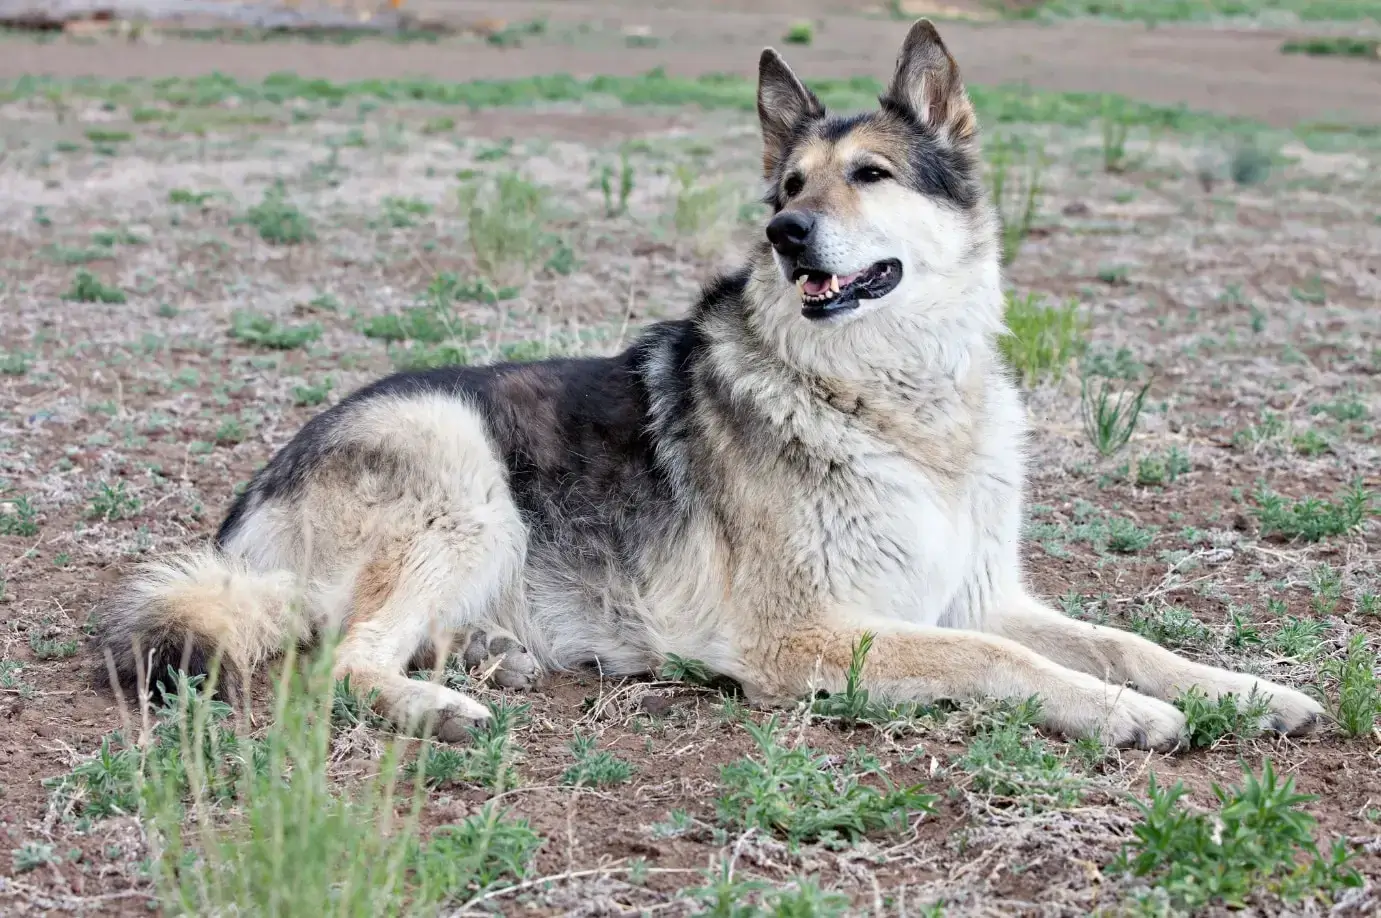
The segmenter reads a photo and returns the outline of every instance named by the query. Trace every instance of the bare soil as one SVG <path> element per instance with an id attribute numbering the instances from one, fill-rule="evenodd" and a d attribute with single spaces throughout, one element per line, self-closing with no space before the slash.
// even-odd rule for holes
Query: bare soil
<path id="1" fill-rule="evenodd" d="M 283 112 L 248 124 L 212 105 L 204 137 L 131 122 L 127 110 L 76 97 L 60 107 L 38 98 L 1 106 L 0 355 L 23 359 L 0 383 L 0 502 L 25 496 L 36 510 L 37 533 L 0 535 L 0 828 L 0 906 L 7 914 L 148 912 L 147 839 L 132 817 L 87 824 L 55 809 L 43 782 L 92 754 L 121 720 L 112 699 L 90 688 L 85 653 L 39 659 L 44 640 L 83 641 L 90 611 L 116 578 L 138 561 L 211 535 L 237 485 L 316 412 L 299 390 L 330 383 L 326 405 L 395 365 L 388 346 L 361 333 L 363 321 L 410 307 L 439 271 L 475 275 L 455 174 L 516 169 L 548 189 L 552 228 L 576 258 L 570 274 L 536 269 L 511 302 L 466 307 L 485 351 L 536 341 L 567 351 L 609 352 L 647 321 L 681 314 L 704 279 L 756 233 L 756 125 L 741 113 L 578 108 L 471 113 L 412 104 Z M 1364 597 L 1381 591 L 1378 525 L 1311 545 L 1263 537 L 1251 495 L 1260 483 L 1291 497 L 1329 497 L 1354 480 L 1380 489 L 1381 347 L 1381 154 L 1364 143 L 1328 154 L 1285 143 L 1265 181 L 1239 185 L 1224 177 L 1234 151 L 1206 138 L 1131 134 L 1127 171 L 1104 171 L 1097 129 L 1012 124 L 993 131 L 1042 143 L 1050 162 L 1038 226 L 1007 274 L 1016 290 L 1078 300 L 1090 321 L 1093 353 L 1153 382 L 1141 426 L 1124 452 L 1102 460 L 1081 429 L 1077 379 L 1046 380 L 1032 390 L 1030 577 L 1043 596 L 1118 625 L 1174 606 L 1189 610 L 1212 637 L 1186 654 L 1335 693 L 1320 668 L 1356 634 L 1381 639 Z M 865 745 L 897 783 L 923 782 L 942 802 L 901 837 L 880 836 L 850 848 L 790 850 L 772 838 L 715 834 L 719 767 L 752 751 L 715 692 L 653 681 L 611 682 L 590 673 L 552 676 L 532 695 L 532 722 L 519 731 L 522 783 L 505 801 L 547 838 L 531 874 L 554 882 L 492 903 L 505 914 L 684 914 L 678 893 L 723 857 L 769 882 L 814 873 L 875 914 L 914 914 L 934 902 L 948 915 L 1082 915 L 1116 906 L 1129 889 L 1103 870 L 1126 840 L 1149 775 L 1185 782 L 1198 806 L 1268 756 L 1309 795 L 1323 835 L 1349 838 L 1367 884 L 1332 914 L 1375 915 L 1381 903 L 1381 736 L 1345 738 L 1333 727 L 1302 741 L 1260 738 L 1174 756 L 1118 751 L 1081 769 L 1089 786 L 1079 806 L 1031 816 L 1016 802 L 978 793 L 960 764 L 974 711 L 899 736 L 841 728 L 794 712 L 793 737 L 838 755 Z M 757 50 L 801 17 L 820 20 L 815 43 L 790 55 L 806 76 L 882 75 L 901 28 L 883 18 L 780 3 L 750 14 L 728 4 L 503 3 L 499 19 L 595 23 L 509 50 L 480 44 L 90 43 L 4 41 L 0 73 L 160 77 L 220 71 L 250 77 L 284 69 L 337 79 L 416 74 L 459 80 L 543 73 L 753 72 Z M 1381 70 L 1361 64 L 1283 57 L 1271 32 L 953 23 L 943 29 L 970 80 L 1120 93 L 1284 124 L 1335 116 L 1374 120 L 1381 107 Z M 575 728 L 635 765 L 629 784 L 581 791 L 560 785 Z M 240 219 L 277 180 L 313 223 L 314 241 L 270 246 Z M 232 315 L 242 310 L 324 330 L 304 348 L 272 351 L 231 338 Z M 1121 516 L 1154 533 L 1149 545 L 1119 554 L 1082 540 L 1081 522 Z M 439 791 L 424 815 L 429 827 L 473 814 L 487 796 L 473 787 Z M 637 176 L 625 214 L 607 214 L 598 175 L 626 155 Z M 1189 458 L 1190 470 L 1166 485 L 1136 484 L 1138 462 L 1174 448 Z M 1272 640 L 1291 617 L 1323 623 L 1316 652 L 1292 652 Z M 123 304 L 64 299 L 82 269 L 127 293 Z M 27 843 L 52 844 L 55 861 L 20 873 L 8 854 Z M 387 197 L 426 203 L 411 226 L 386 221 Z M 675 809 L 689 813 L 697 828 L 672 839 L 651 830 Z M 102 516 L 101 488 L 120 484 L 138 505 Z M 1260 632 L 1263 643 L 1236 647 L 1228 640 L 1233 614 Z M 691 220 L 683 175 L 713 203 Z M 132 131 L 111 149 L 88 140 L 91 128 Z M 495 16 L 498 4 L 447 3 L 446 12 Z M 646 26 L 660 46 L 627 48 L 628 28 Z M 1258 914 L 1322 913 L 1321 908 L 1265 902 Z M 201 204 L 170 204 L 173 190 L 214 193 Z M 1296 445 L 1311 431 L 1327 446 L 1311 454 Z M 1336 595 L 1318 587 L 1321 570 L 1340 578 Z M 628 882 L 637 858 L 651 868 L 644 882 Z M 96 232 L 117 232 L 113 246 L 92 243 Z"/>

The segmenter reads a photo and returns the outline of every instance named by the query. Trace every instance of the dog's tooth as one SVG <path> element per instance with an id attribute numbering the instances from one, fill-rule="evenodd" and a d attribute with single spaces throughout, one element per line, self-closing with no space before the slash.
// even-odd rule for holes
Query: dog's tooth
<path id="1" fill-rule="evenodd" d="M 802 275 L 796 278 L 796 285 L 800 291 L 804 294 L 804 290 L 807 279 L 806 275 Z"/>
<path id="2" fill-rule="evenodd" d="M 840 290 L 840 284 L 837 275 L 832 274 L 830 280 L 830 288 L 831 292 L 837 294 Z"/>

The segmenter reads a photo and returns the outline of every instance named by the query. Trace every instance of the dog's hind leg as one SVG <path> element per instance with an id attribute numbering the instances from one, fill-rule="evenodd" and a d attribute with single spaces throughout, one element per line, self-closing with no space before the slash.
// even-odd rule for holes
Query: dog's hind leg
<path id="1" fill-rule="evenodd" d="M 868 632 L 875 638 L 865 663 L 862 683 L 874 695 L 895 701 L 961 700 L 980 697 L 1020 699 L 1036 696 L 1041 700 L 1045 726 L 1078 737 L 1093 736 L 1113 745 L 1166 749 L 1180 745 L 1186 720 L 1172 705 L 1062 666 L 1013 641 L 998 636 L 971 631 L 902 625 L 891 619 L 852 621 L 841 627 L 818 624 L 787 633 L 744 656 L 749 669 L 740 676 L 752 694 L 754 688 L 768 697 L 803 697 L 815 690 L 843 691 L 854 645 Z"/>
<path id="2" fill-rule="evenodd" d="M 423 649 L 444 661 L 456 632 L 486 618 L 510 592 L 521 567 L 520 533 L 512 507 L 495 503 L 434 516 L 418 534 L 397 539 L 374 551 L 355 575 L 352 609 L 336 652 L 335 675 L 350 678 L 352 690 L 375 695 L 376 708 L 402 730 L 429 730 L 447 742 L 463 739 L 466 728 L 489 718 L 488 708 L 466 695 L 442 685 L 408 678 L 403 669 Z"/>
<path id="3" fill-rule="evenodd" d="M 1137 635 L 1119 629 L 1085 623 L 1067 617 L 1028 596 L 1022 596 L 988 622 L 991 630 L 1063 665 L 1115 683 L 1131 683 L 1141 692 L 1170 701 L 1189 688 L 1201 689 L 1211 700 L 1230 693 L 1245 701 L 1254 690 L 1270 707 L 1261 724 L 1262 728 L 1292 735 L 1306 733 L 1314 728 L 1324 713 L 1320 704 L 1299 691 L 1252 676 L 1191 661 Z"/>

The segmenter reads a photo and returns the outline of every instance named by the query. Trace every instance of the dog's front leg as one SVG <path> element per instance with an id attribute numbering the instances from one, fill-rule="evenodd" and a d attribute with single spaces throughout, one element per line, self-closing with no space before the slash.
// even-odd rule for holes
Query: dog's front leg
<path id="1" fill-rule="evenodd" d="M 759 652 L 748 654 L 748 680 L 773 695 L 803 697 L 816 690 L 842 691 L 855 644 L 869 631 L 875 636 L 864 666 L 863 683 L 874 695 L 894 701 L 930 702 L 941 699 L 960 700 L 982 697 L 1022 699 L 1037 695 L 1042 704 L 1045 726 L 1075 737 L 1097 737 L 1107 744 L 1164 750 L 1180 745 L 1185 724 L 1183 714 L 1167 703 L 1062 666 L 1001 636 L 952 629 L 900 626 L 893 620 L 836 625 L 810 624 L 763 643 Z"/>
<path id="2" fill-rule="evenodd" d="M 1295 736 L 1312 731 L 1323 717 L 1323 708 L 1318 702 L 1299 691 L 1253 676 L 1191 661 L 1137 635 L 1111 627 L 1098 626 L 1069 618 L 1023 594 L 1004 606 L 1001 614 L 990 619 L 993 632 L 1011 639 L 1063 665 L 1118 683 L 1130 682 L 1142 692 L 1167 700 L 1195 687 L 1214 699 L 1232 692 L 1244 701 L 1254 692 L 1263 698 L 1268 708 L 1260 727 Z"/>

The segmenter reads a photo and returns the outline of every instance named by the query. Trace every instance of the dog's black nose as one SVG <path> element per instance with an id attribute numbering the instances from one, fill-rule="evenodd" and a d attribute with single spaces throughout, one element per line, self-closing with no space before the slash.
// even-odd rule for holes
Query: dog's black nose
<path id="1" fill-rule="evenodd" d="M 811 215 L 798 211 L 783 211 L 775 216 L 766 227 L 766 235 L 773 248 L 780 254 L 790 256 L 798 255 L 804 251 L 815 226 L 815 220 Z"/>

